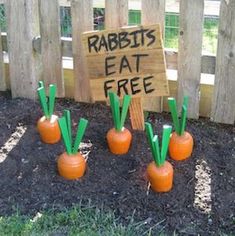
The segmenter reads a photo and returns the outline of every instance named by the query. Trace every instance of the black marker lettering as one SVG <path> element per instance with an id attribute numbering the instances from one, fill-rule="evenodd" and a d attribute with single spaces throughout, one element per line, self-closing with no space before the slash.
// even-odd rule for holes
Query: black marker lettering
<path id="1" fill-rule="evenodd" d="M 146 57 L 150 55 L 146 54 L 134 54 L 136 55 L 132 55 L 132 57 L 136 57 L 136 72 L 139 72 L 140 64 L 140 57 Z"/>
<path id="2" fill-rule="evenodd" d="M 156 38 L 154 34 L 155 30 L 150 30 L 146 35 L 150 40 L 150 42 L 146 45 L 149 46 L 155 42 L 156 40 Z"/>
<path id="3" fill-rule="evenodd" d="M 108 56 L 110 57 L 106 57 L 105 60 L 105 76 L 108 76 L 113 74 L 117 72 L 113 71 L 110 71 L 109 68 L 111 68 L 115 66 L 115 64 L 109 64 L 109 61 L 114 59 L 117 57 L 115 56 Z"/>
<path id="4" fill-rule="evenodd" d="M 98 48 L 99 52 L 103 46 L 107 52 L 108 51 L 108 47 L 105 36 L 103 35 L 102 34 L 99 44 L 99 50 Z"/>
<path id="5" fill-rule="evenodd" d="M 126 56 L 123 56 L 121 60 L 120 65 L 119 73 L 121 74 L 123 69 L 124 68 L 128 67 L 130 73 L 131 71 L 132 73 L 131 67 L 130 67 L 128 59 L 127 60 Z"/>
<path id="6" fill-rule="evenodd" d="M 147 88 L 152 85 L 152 82 L 146 82 L 149 80 L 153 78 L 153 76 L 149 76 L 144 78 L 143 77 L 143 82 L 145 93 L 147 94 L 152 92 L 156 90 L 152 88 Z"/>
<path id="7" fill-rule="evenodd" d="M 104 82 L 104 89 L 106 99 L 108 96 L 108 91 L 113 87 L 109 85 L 107 85 L 114 82 L 116 80 L 108 80 Z"/>
<path id="8" fill-rule="evenodd" d="M 89 37 L 88 38 L 88 44 L 89 52 L 91 53 L 92 48 L 97 52 L 98 52 L 97 41 L 98 43 L 99 37 L 98 35 L 94 35 Z"/>
<path id="9" fill-rule="evenodd" d="M 117 95 L 120 96 L 121 94 L 121 87 L 123 89 L 124 93 L 128 95 L 128 90 L 126 86 L 128 82 L 128 79 L 121 79 L 123 80 L 119 80 L 118 83 L 118 88 Z"/>
<path id="10" fill-rule="evenodd" d="M 131 87 L 132 95 L 134 95 L 142 91 L 139 89 L 135 89 L 135 87 L 136 87 L 140 84 L 138 83 L 134 83 L 140 79 L 139 77 L 135 77 L 131 79 L 130 82 Z"/>
<path id="11" fill-rule="evenodd" d="M 119 48 L 122 49 L 128 47 L 130 45 L 131 41 L 127 36 L 128 36 L 128 32 L 120 32 L 119 35 Z"/>
<path id="12" fill-rule="evenodd" d="M 114 50 L 118 47 L 118 43 L 117 38 L 118 37 L 116 33 L 111 33 L 109 34 L 108 35 L 108 40 L 109 48 L 112 52 Z"/>

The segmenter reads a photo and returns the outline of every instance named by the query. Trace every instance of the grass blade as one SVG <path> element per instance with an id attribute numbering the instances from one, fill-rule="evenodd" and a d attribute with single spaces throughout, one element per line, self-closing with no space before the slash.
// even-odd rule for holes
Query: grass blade
<path id="1" fill-rule="evenodd" d="M 49 117 L 48 109 L 47 100 L 44 87 L 41 87 L 37 89 L 37 91 L 40 102 L 43 112 L 46 117 L 46 118 L 50 118 Z"/>
<path id="2" fill-rule="evenodd" d="M 172 132 L 172 127 L 168 125 L 163 125 L 163 135 L 162 140 L 161 155 L 161 164 L 165 164 L 163 163 L 165 162 L 167 153 L 170 140 L 171 130 Z"/>
<path id="3" fill-rule="evenodd" d="M 85 132 L 88 122 L 86 119 L 81 118 L 78 125 L 77 132 L 74 145 L 73 150 L 73 154 L 77 153 L 77 152 L 79 148 L 79 146 Z"/>
<path id="4" fill-rule="evenodd" d="M 131 100 L 131 96 L 129 95 L 125 95 L 123 101 L 122 111 L 121 113 L 120 128 L 121 129 L 123 128 L 126 118 L 128 110 L 128 108 L 130 104 Z"/>
<path id="5" fill-rule="evenodd" d="M 71 143 L 69 137 L 67 126 L 66 118 L 64 117 L 63 117 L 58 120 L 60 128 L 62 135 L 66 150 L 67 154 L 70 155 L 72 154 L 72 148 Z"/>
<path id="6" fill-rule="evenodd" d="M 51 117 L 54 111 L 55 98 L 56 92 L 56 86 L 54 84 L 50 84 L 49 87 L 49 117 Z"/>
<path id="7" fill-rule="evenodd" d="M 71 145 L 72 143 L 72 138 L 71 123 L 71 118 L 70 111 L 68 110 L 64 110 L 63 116 L 66 118 L 66 122 L 67 126 L 68 134 L 70 141 Z"/>
<path id="8" fill-rule="evenodd" d="M 187 113 L 187 109 L 185 105 L 182 106 L 181 119 L 181 124 L 180 131 L 180 135 L 183 135 L 185 131 L 186 123 Z"/>
<path id="9" fill-rule="evenodd" d="M 174 125 L 175 130 L 177 134 L 180 134 L 180 127 L 178 115 L 177 109 L 176 102 L 175 98 L 171 98 L 173 97 L 169 98 L 168 99 L 168 103 L 171 113 L 172 118 Z"/>
<path id="10" fill-rule="evenodd" d="M 162 165 L 161 160 L 160 151 L 158 137 L 159 136 L 155 135 L 152 140 L 153 144 L 154 154 L 154 160 L 157 166 L 161 166 Z"/>

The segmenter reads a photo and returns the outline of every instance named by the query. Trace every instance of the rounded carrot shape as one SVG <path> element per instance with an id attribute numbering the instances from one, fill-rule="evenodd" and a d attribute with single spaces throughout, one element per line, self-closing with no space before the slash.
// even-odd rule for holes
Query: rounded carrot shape
<path id="1" fill-rule="evenodd" d="M 173 98 L 168 98 L 168 103 L 175 128 L 175 132 L 172 135 L 170 139 L 169 148 L 169 154 L 172 159 L 179 161 L 184 160 L 190 157 L 192 153 L 193 149 L 193 139 L 190 133 L 185 131 L 187 114 L 188 98 L 186 95 L 184 98 L 181 114 L 181 119 L 178 118 L 177 108 L 176 104 L 176 100 Z"/>
<path id="2" fill-rule="evenodd" d="M 167 161 L 165 161 L 163 165 L 159 166 L 158 167 L 154 161 L 153 161 L 148 165 L 147 170 L 147 176 L 150 183 L 152 189 L 156 192 L 167 192 L 171 190 L 172 189 L 173 181 L 173 168 L 171 164 Z"/>
<path id="3" fill-rule="evenodd" d="M 63 177 L 70 180 L 75 179 L 77 179 L 83 176 L 85 172 L 86 168 L 86 162 L 83 156 L 79 153 L 68 155 L 67 152 L 64 152 L 64 153 L 60 155 L 57 162 L 58 170 L 59 174 Z"/>
<path id="4" fill-rule="evenodd" d="M 39 119 L 37 123 L 37 128 L 40 135 L 41 140 L 45 143 L 49 144 L 53 144 L 57 143 L 60 139 L 61 138 L 61 134 L 60 129 L 58 123 L 58 118 L 56 115 L 52 115 L 50 119 L 46 119 L 46 117 L 44 116 Z"/>
<path id="5" fill-rule="evenodd" d="M 178 161 L 184 160 L 190 157 L 192 153 L 193 149 L 193 139 L 190 133 L 185 131 L 183 135 L 179 135 L 175 132 L 173 132 L 171 138 L 170 137 L 169 149 L 169 153 L 171 158 Z"/>
<path id="6" fill-rule="evenodd" d="M 110 91 L 109 96 L 111 108 L 114 124 L 114 128 L 110 129 L 106 135 L 107 141 L 109 148 L 112 153 L 121 155 L 122 154 L 126 154 L 129 150 L 132 139 L 132 135 L 129 130 L 124 127 L 124 125 L 129 106 L 131 99 L 130 95 L 125 95 L 123 99 L 123 104 L 121 114 L 120 112 L 120 108 L 119 99 L 116 94 L 115 94 L 111 92 Z"/>
<path id="7" fill-rule="evenodd" d="M 115 128 L 113 128 L 109 130 L 106 137 L 110 151 L 114 154 L 119 154 L 117 155 L 125 154 L 128 152 L 132 139 L 132 135 L 128 129 L 127 128 L 123 128 L 121 131 L 117 131 Z"/>

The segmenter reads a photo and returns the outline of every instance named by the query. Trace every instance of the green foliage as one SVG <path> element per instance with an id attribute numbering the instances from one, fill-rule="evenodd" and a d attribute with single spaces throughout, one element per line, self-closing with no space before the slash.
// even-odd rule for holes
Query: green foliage
<path id="1" fill-rule="evenodd" d="M 52 84 L 49 85 L 49 100 L 47 99 L 46 94 L 46 93 L 43 81 L 39 81 L 38 85 L 39 85 L 38 89 L 37 90 L 38 95 L 42 109 L 44 114 L 47 119 L 50 119 L 54 111 L 55 98 L 56 92 L 56 85 Z"/>
<path id="2" fill-rule="evenodd" d="M 158 136 L 153 134 L 153 131 L 151 123 L 145 122 L 145 129 L 150 146 L 153 157 L 154 160 L 157 166 L 162 166 L 165 162 L 169 144 L 172 127 L 168 125 L 164 125 L 163 128 L 163 133 L 161 149 L 160 151 L 159 139 L 158 141 Z"/>
<path id="3" fill-rule="evenodd" d="M 125 95 L 123 99 L 123 103 L 121 113 L 120 110 L 120 104 L 118 96 L 114 93 L 113 92 L 109 92 L 109 97 L 111 108 L 114 124 L 115 128 L 117 131 L 121 131 L 124 126 L 124 125 L 126 118 L 128 110 L 131 100 L 131 96 L 129 95 Z"/>
<path id="4" fill-rule="evenodd" d="M 187 115 L 188 103 L 188 96 L 184 96 L 184 98 L 181 113 L 181 119 L 179 119 L 178 114 L 176 102 L 175 98 L 170 97 L 169 99 L 168 97 L 168 104 L 171 114 L 175 130 L 178 135 L 183 135 L 185 131 Z"/>
<path id="5" fill-rule="evenodd" d="M 76 154 L 78 152 L 79 146 L 83 137 L 88 124 L 88 121 L 85 119 L 81 118 L 78 124 L 77 132 L 76 135 L 74 143 L 74 146 L 73 144 L 71 126 L 71 117 L 70 112 L 69 110 L 65 110 L 63 116 L 58 120 L 63 140 L 65 145 L 66 151 L 68 155 Z"/>

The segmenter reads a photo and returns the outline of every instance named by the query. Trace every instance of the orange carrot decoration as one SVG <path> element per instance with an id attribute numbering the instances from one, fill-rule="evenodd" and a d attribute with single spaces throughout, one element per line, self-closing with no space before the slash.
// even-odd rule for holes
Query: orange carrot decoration
<path id="1" fill-rule="evenodd" d="M 171 113 L 174 125 L 175 131 L 172 135 L 170 140 L 169 149 L 169 153 L 171 158 L 178 161 L 187 159 L 191 156 L 193 148 L 193 139 L 190 133 L 186 131 L 185 132 L 187 113 L 188 99 L 185 95 L 183 105 L 182 107 L 181 118 L 179 121 L 177 110 L 176 102 L 174 98 L 168 98 L 168 103 Z"/>
<path id="2" fill-rule="evenodd" d="M 160 151 L 159 143 L 157 134 L 154 137 L 152 127 L 150 123 L 146 122 L 145 124 L 145 128 L 154 161 L 153 161 L 148 165 L 147 170 L 147 176 L 150 183 L 152 189 L 156 192 L 167 192 L 171 190 L 172 189 L 173 181 L 173 168 L 170 162 L 166 161 L 166 158 L 172 127 L 164 124 L 163 129 L 162 146 Z"/>
<path id="3" fill-rule="evenodd" d="M 64 115 L 63 117 L 59 119 L 59 124 L 61 131 L 63 140 L 66 148 L 66 152 L 62 153 L 59 157 L 57 162 L 58 170 L 59 174 L 63 177 L 70 180 L 75 179 L 77 179 L 83 176 L 85 172 L 86 168 L 86 162 L 84 158 L 79 152 L 79 146 L 85 132 L 88 122 L 88 121 L 82 118 L 79 122 L 75 139 L 74 146 L 72 146 L 71 120 L 70 112 L 67 110 L 64 111 Z"/>
<path id="4" fill-rule="evenodd" d="M 53 114 L 54 110 L 55 98 L 56 90 L 56 86 L 52 84 L 49 87 L 49 103 L 48 105 L 44 86 L 44 85 L 42 81 L 39 82 L 39 87 L 37 90 L 39 98 L 44 115 L 44 116 L 39 119 L 37 123 L 37 128 L 39 132 L 41 139 L 44 143 L 52 144 L 56 143 L 60 140 L 61 136 L 60 129 L 57 121 L 58 117 L 57 116 Z"/>
<path id="5" fill-rule="evenodd" d="M 109 95 L 110 102 L 112 113 L 114 124 L 115 127 L 109 130 L 106 137 L 110 151 L 114 154 L 124 154 L 128 152 L 131 143 L 132 137 L 130 131 L 126 128 L 124 126 L 125 121 L 131 99 L 130 95 L 125 95 L 123 101 L 122 111 L 120 115 L 120 111 L 119 100 L 116 94 L 110 92 Z"/>

